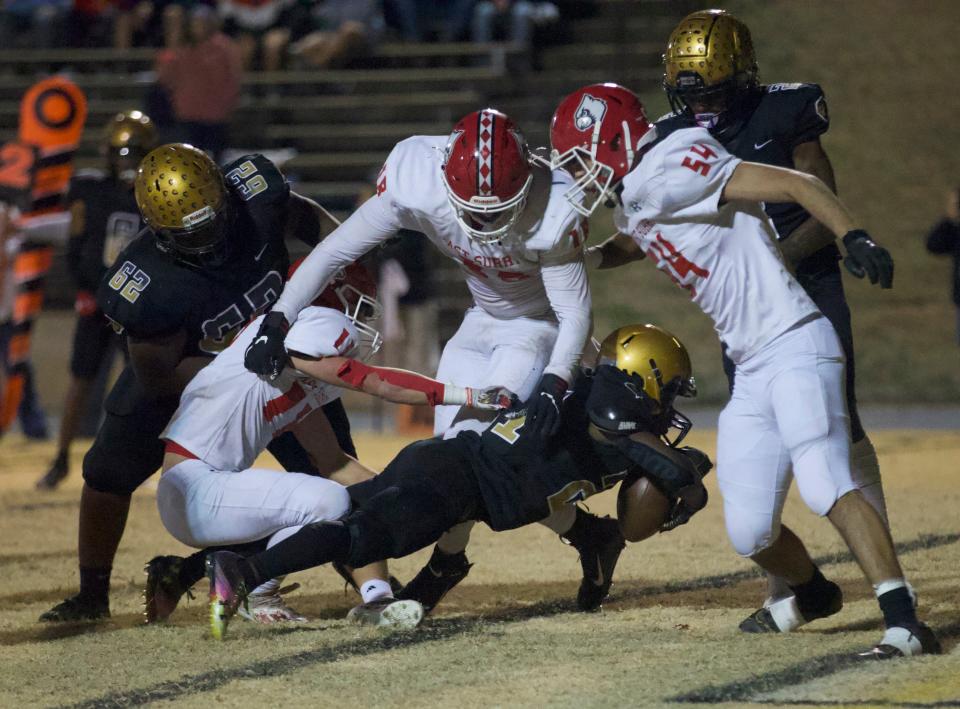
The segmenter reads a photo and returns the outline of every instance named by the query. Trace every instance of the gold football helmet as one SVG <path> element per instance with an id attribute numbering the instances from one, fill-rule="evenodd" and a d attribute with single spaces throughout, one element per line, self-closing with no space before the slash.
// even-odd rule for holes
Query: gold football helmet
<path id="1" fill-rule="evenodd" d="M 684 18 L 671 33 L 663 60 L 665 70 L 663 84 L 673 109 L 678 112 L 688 107 L 695 114 L 718 114 L 730 107 L 738 92 L 756 86 L 758 79 L 758 69 L 750 32 L 746 25 L 724 10 L 713 9 L 695 12 Z"/>
<path id="2" fill-rule="evenodd" d="M 673 410 L 673 404 L 676 396 L 695 397 L 696 388 L 689 355 L 683 344 L 669 332 L 650 324 L 636 324 L 621 327 L 608 335 L 602 342 L 590 394 L 586 406 L 591 421 L 599 428 L 609 433 L 624 434 L 645 430 L 664 436 L 671 427 L 680 429 L 681 433 L 671 444 L 676 444 L 690 428 L 690 421 Z"/>
<path id="3" fill-rule="evenodd" d="M 137 167 L 144 156 L 157 145 L 158 140 L 156 128 L 149 116 L 137 110 L 132 110 L 118 113 L 110 119 L 104 128 L 103 141 L 103 148 L 107 155 L 109 169 L 117 178 L 131 185 L 136 175 Z"/>
<path id="4" fill-rule="evenodd" d="M 136 202 L 144 221 L 155 233 L 162 248 L 188 257 L 209 254 L 224 244 L 227 230 L 227 191 L 222 173 L 212 159 L 204 152 L 188 144 L 167 144 L 152 150 L 141 162 L 134 184 Z"/>

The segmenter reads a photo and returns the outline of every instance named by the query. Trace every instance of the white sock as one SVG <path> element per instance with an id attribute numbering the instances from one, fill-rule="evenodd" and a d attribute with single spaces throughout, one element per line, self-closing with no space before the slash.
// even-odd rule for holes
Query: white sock
<path id="1" fill-rule="evenodd" d="M 549 516 L 539 522 L 557 534 L 562 536 L 571 529 L 576 519 L 576 507 L 572 505 L 565 505 L 556 511 Z"/>
<path id="2" fill-rule="evenodd" d="M 911 590 L 908 584 L 904 578 L 902 578 L 885 580 L 873 586 L 875 594 L 878 598 L 888 592 L 900 588 L 906 587 Z"/>
<path id="3" fill-rule="evenodd" d="M 881 476 L 876 452 L 868 436 L 852 444 L 850 460 L 852 478 L 866 499 L 880 515 L 887 527 L 889 527 Z"/>
<path id="4" fill-rule="evenodd" d="M 389 582 L 379 579 L 374 579 L 363 582 L 360 588 L 361 595 L 363 603 L 368 603 L 386 597 L 392 597 L 392 590 Z"/>
<path id="5" fill-rule="evenodd" d="M 463 552 L 466 548 L 469 542 L 471 531 L 476 522 L 472 521 L 467 521 L 456 525 L 443 534 L 436 544 L 442 553 L 450 555 Z"/>
<path id="6" fill-rule="evenodd" d="M 274 594 L 279 588 L 285 577 L 281 576 L 264 582 L 254 589 L 249 595 L 257 595 L 262 596 Z"/>

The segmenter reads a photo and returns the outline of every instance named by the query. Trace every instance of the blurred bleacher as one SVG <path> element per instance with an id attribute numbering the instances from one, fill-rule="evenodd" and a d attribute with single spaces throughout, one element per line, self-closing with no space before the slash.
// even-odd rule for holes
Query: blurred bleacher
<path id="1" fill-rule="evenodd" d="M 535 72 L 521 48 L 501 43 L 479 45 L 467 43 L 419 44 L 387 43 L 354 68 L 332 71 L 250 72 L 244 77 L 242 101 L 231 125 L 231 147 L 266 152 L 284 160 L 282 167 L 295 188 L 343 217 L 351 209 L 357 193 L 399 139 L 416 134 L 445 134 L 458 117 L 485 104 L 494 106 L 510 114 L 524 130 L 532 147 L 548 144 L 548 121 L 559 98 L 586 82 L 615 81 L 642 92 L 657 88 L 661 77 L 659 56 L 671 27 L 693 7 L 687 0 L 597 0 L 593 16 L 571 20 L 566 34 L 574 41 L 538 49 Z M 0 51 L 0 143 L 15 136 L 20 96 L 37 77 L 55 71 L 67 71 L 87 93 L 89 104 L 88 126 L 78 159 L 79 167 L 102 164 L 97 151 L 101 125 L 118 110 L 142 107 L 153 78 L 154 49 L 55 49 Z M 457 314 L 449 322 L 457 323 L 466 300 L 453 264 L 439 270 L 445 311 Z M 70 302 L 69 286 L 61 287 L 62 263 L 51 276 L 48 295 L 53 304 Z"/>

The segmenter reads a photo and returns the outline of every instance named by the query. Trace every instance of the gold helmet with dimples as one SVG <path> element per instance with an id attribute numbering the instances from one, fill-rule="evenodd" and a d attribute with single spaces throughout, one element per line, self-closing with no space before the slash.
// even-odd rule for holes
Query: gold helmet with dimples
<path id="1" fill-rule="evenodd" d="M 162 249 L 176 253 L 180 257 L 202 265 L 216 265 L 225 259 L 228 194 L 221 171 L 206 153 L 188 144 L 167 144 L 152 150 L 141 162 L 134 184 L 136 201 L 144 221 L 155 234 Z"/>
<path id="2" fill-rule="evenodd" d="M 696 391 L 689 354 L 684 346 L 674 335 L 652 324 L 635 324 L 621 327 L 609 334 L 602 342 L 586 409 L 592 423 L 606 433 L 621 435 L 645 430 L 664 437 L 671 427 L 681 432 L 670 444 L 675 445 L 685 436 L 691 425 L 690 420 L 673 409 L 676 396 L 693 397 Z"/>
<path id="3" fill-rule="evenodd" d="M 104 127 L 102 145 L 107 158 L 108 168 L 117 179 L 132 186 L 139 165 L 144 156 L 158 144 L 157 130 L 150 117 L 138 110 L 130 110 L 115 114 Z"/>
<path id="4" fill-rule="evenodd" d="M 745 24 L 724 10 L 713 9 L 695 12 L 684 18 L 671 33 L 663 58 L 664 70 L 663 85 L 673 110 L 677 112 L 689 109 L 700 125 L 710 128 L 716 126 L 722 113 L 733 107 L 737 99 L 757 86 L 758 78 L 757 64 L 749 29 Z"/>

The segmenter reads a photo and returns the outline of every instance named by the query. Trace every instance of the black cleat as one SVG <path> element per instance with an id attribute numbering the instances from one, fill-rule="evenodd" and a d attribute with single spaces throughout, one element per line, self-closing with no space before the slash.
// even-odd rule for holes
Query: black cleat
<path id="1" fill-rule="evenodd" d="M 66 622 L 89 621 L 110 618 L 109 604 L 107 599 L 94 599 L 79 593 L 66 599 L 41 615 L 38 621 L 45 622 Z"/>
<path id="2" fill-rule="evenodd" d="M 843 605 L 843 594 L 839 586 L 827 580 L 831 592 L 823 598 L 822 606 L 801 612 L 796 596 L 792 595 L 767 604 L 754 612 L 741 622 L 738 627 L 742 632 L 755 634 L 759 633 L 790 632 L 814 620 L 831 616 L 840 611 Z"/>
<path id="3" fill-rule="evenodd" d="M 41 490 L 53 490 L 69 475 L 69 462 L 66 454 L 59 454 L 54 460 L 45 475 L 38 480 L 35 485 L 36 489 Z"/>
<path id="4" fill-rule="evenodd" d="M 145 623 L 150 624 L 166 620 L 176 608 L 181 597 L 185 594 L 192 600 L 193 596 L 191 589 L 183 586 L 180 580 L 180 571 L 184 558 L 176 556 L 156 556 L 145 565 L 144 570 L 147 576 L 146 585 L 144 591 L 144 609 Z"/>
<path id="5" fill-rule="evenodd" d="M 464 552 L 453 554 L 444 554 L 436 546 L 429 561 L 407 585 L 403 587 L 395 597 L 399 600 L 416 600 L 423 606 L 424 614 L 429 614 L 451 590 L 467 576 L 471 567 Z"/>
<path id="6" fill-rule="evenodd" d="M 879 644 L 867 651 L 859 653 L 860 657 L 867 659 L 878 659 L 883 660 L 914 656 L 925 654 L 942 654 L 942 646 L 931 629 L 923 623 L 919 622 L 906 626 L 896 626 L 887 628 L 884 635 Z"/>
<path id="7" fill-rule="evenodd" d="M 578 541 L 566 540 L 579 551 L 583 576 L 577 595 L 577 605 L 580 610 L 590 612 L 599 610 L 604 599 L 608 596 L 617 562 L 622 551 L 625 547 L 625 541 L 620 530 L 618 520 L 607 517 L 600 518 L 592 515 L 586 515 L 581 519 L 589 525 Z"/>

